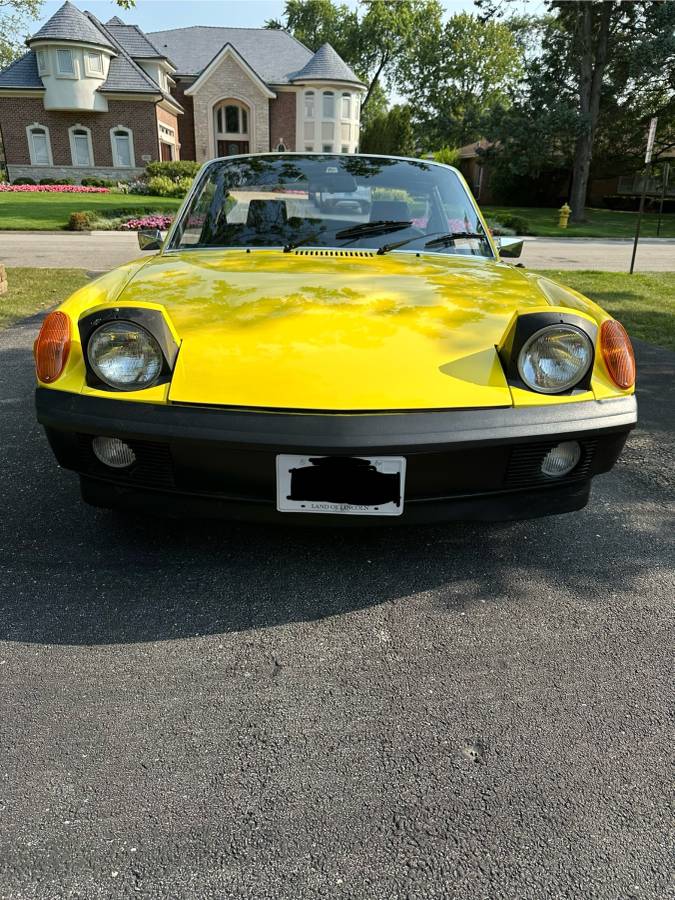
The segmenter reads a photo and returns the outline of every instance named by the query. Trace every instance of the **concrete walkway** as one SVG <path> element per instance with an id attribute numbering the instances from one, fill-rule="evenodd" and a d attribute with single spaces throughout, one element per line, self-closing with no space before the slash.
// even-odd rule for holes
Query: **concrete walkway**
<path id="1" fill-rule="evenodd" d="M 0 232 L 0 262 L 8 266 L 24 266 L 70 268 L 84 268 L 91 271 L 105 271 L 140 256 L 136 235 L 116 232 L 71 233 L 66 232 Z M 632 249 L 632 241 L 607 239 L 525 238 L 525 245 L 521 261 L 527 268 L 581 269 L 594 269 L 610 271 L 628 271 Z M 644 239 L 638 249 L 636 271 L 675 271 L 675 239 Z"/>

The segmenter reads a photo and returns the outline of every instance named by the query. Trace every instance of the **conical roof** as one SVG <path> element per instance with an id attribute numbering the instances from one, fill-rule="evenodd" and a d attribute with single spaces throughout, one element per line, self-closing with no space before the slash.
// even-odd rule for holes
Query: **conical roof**
<path id="1" fill-rule="evenodd" d="M 66 0 L 62 7 L 54 14 L 43 27 L 26 42 L 30 45 L 34 41 L 47 40 L 69 41 L 92 44 L 107 47 L 113 49 L 113 45 L 107 38 L 93 23 L 89 18 L 70 2 Z"/>
<path id="2" fill-rule="evenodd" d="M 324 43 L 316 52 L 304 67 L 293 75 L 291 81 L 319 80 L 348 82 L 358 84 L 363 84 L 350 67 L 346 64 L 329 43 Z"/>

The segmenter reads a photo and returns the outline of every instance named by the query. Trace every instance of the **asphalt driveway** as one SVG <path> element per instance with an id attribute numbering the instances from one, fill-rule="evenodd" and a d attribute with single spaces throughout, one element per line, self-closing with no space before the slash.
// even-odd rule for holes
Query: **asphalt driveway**
<path id="1" fill-rule="evenodd" d="M 675 354 L 639 346 L 641 423 L 616 471 L 597 480 L 591 506 L 581 513 L 525 523 L 359 531 L 281 530 L 224 524 L 136 519 L 80 506 L 75 477 L 56 468 L 33 414 L 30 348 L 36 321 L 0 332 L 0 459 L 3 483 L 0 525 L 0 898 L 22 898 L 216 898 L 426 898 L 624 898 L 661 900 L 668 895 L 672 844 L 672 673 L 674 570 Z"/>

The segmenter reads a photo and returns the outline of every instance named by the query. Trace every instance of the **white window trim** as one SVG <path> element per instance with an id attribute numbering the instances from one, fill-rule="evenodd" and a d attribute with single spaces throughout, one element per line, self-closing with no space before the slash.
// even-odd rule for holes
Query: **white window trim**
<path id="1" fill-rule="evenodd" d="M 50 132 L 48 127 L 37 122 L 35 122 L 26 127 L 26 131 L 31 165 L 36 166 L 53 166 L 53 160 L 51 144 Z M 32 129 L 39 128 L 45 132 L 47 145 L 48 161 L 47 163 L 39 163 L 35 162 L 35 155 L 34 151 Z"/>
<path id="2" fill-rule="evenodd" d="M 110 129 L 110 137 L 113 162 L 114 167 L 121 168 L 135 168 L 135 153 L 133 131 L 129 128 L 122 125 L 117 125 Z M 129 136 L 130 162 L 129 166 L 120 163 L 117 152 L 115 137 L 115 132 L 123 131 Z"/>
<path id="3" fill-rule="evenodd" d="M 49 48 L 44 47 L 35 51 L 36 55 L 38 74 L 41 76 L 51 74 Z M 40 59 L 41 55 L 44 61 L 43 65 L 40 64 Z"/>
<path id="4" fill-rule="evenodd" d="M 56 71 L 55 73 L 57 78 L 71 79 L 78 80 L 77 61 L 73 49 L 68 47 L 55 47 L 56 67 Z M 63 72 L 60 67 L 59 62 L 59 52 L 68 52 L 72 61 L 73 71 L 71 72 Z"/>
<path id="5" fill-rule="evenodd" d="M 84 49 L 84 62 L 85 74 L 90 77 L 99 78 L 105 78 L 104 69 L 103 55 L 101 51 L 92 50 L 88 50 Z M 91 67 L 89 59 L 90 55 L 98 57 L 100 61 L 100 69 L 96 70 Z"/>
<path id="6" fill-rule="evenodd" d="M 95 167 L 91 130 L 88 127 L 77 124 L 68 128 L 72 166 L 80 168 L 84 168 L 76 161 L 75 146 L 75 131 L 82 131 L 86 132 L 89 155 L 89 162 L 87 167 Z"/>

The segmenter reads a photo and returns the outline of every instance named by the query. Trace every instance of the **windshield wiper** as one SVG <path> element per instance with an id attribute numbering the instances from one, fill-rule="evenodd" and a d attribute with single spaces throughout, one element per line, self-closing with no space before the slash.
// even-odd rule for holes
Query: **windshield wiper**
<path id="1" fill-rule="evenodd" d="M 443 246 L 452 242 L 457 238 L 463 237 L 468 238 L 477 238 L 485 240 L 485 235 L 463 232 L 456 232 L 454 233 L 444 234 L 424 244 L 424 248 L 436 246 Z M 407 239 L 382 245 L 377 251 L 377 255 L 382 255 L 412 242 L 428 237 L 430 235 L 419 235 Z"/>
<path id="2" fill-rule="evenodd" d="M 372 222 L 364 223 L 339 231 L 335 234 L 335 238 L 340 240 L 347 239 L 347 243 L 351 240 L 355 240 L 362 236 L 373 236 L 389 233 L 409 227 L 413 224 L 411 220 L 404 221 L 388 220 L 380 220 Z M 295 241 L 291 241 L 284 245 L 283 250 L 286 253 L 291 252 L 296 248 L 312 242 L 316 240 L 316 236 L 312 237 L 308 237 Z M 409 240 L 419 239 L 420 236 L 415 237 Z"/>
<path id="3" fill-rule="evenodd" d="M 379 220 L 371 222 L 365 223 L 336 232 L 335 237 L 338 239 L 355 239 L 361 236 L 375 235 L 384 234 L 410 227 L 413 224 L 411 220 Z"/>

